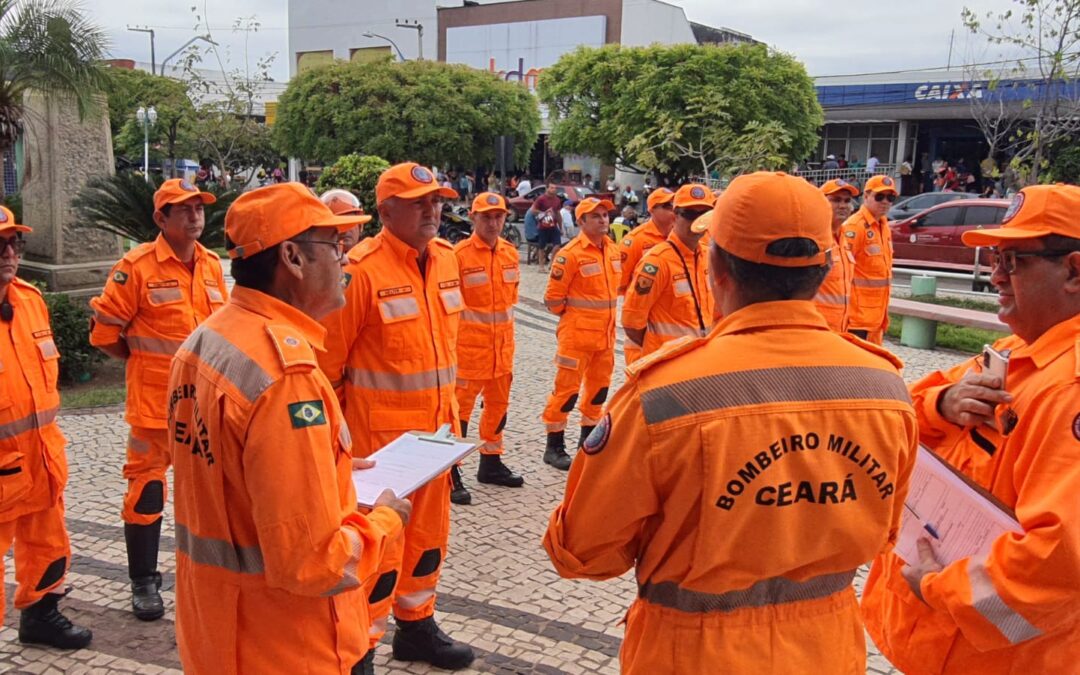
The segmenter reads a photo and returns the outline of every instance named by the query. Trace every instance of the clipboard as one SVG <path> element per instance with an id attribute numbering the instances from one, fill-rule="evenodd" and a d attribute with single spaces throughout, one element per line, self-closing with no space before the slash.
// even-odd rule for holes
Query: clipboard
<path id="1" fill-rule="evenodd" d="M 477 449 L 478 445 L 451 436 L 449 424 L 445 424 L 435 433 L 413 431 L 407 432 L 368 457 L 377 463 L 370 469 L 356 470 L 351 474 L 359 506 L 371 508 L 384 489 L 392 489 L 398 498 L 406 498 L 422 486 L 444 473 L 462 459 Z"/>

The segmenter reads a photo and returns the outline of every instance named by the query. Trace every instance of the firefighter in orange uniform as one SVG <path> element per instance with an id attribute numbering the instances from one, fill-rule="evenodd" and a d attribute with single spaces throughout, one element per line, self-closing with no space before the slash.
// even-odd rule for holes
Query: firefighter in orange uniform
<path id="1" fill-rule="evenodd" d="M 893 248 L 891 234 L 886 215 L 898 195 L 893 179 L 883 175 L 874 175 L 864 184 L 863 203 L 859 210 L 845 221 L 841 228 L 845 245 L 854 257 L 854 273 L 847 331 L 876 344 L 882 344 L 888 321 L 888 308 L 891 291 Z"/>
<path id="2" fill-rule="evenodd" d="M 906 567 L 895 554 L 885 554 L 874 561 L 861 602 L 868 632 L 893 664 L 908 674 L 955 674 L 1076 673 L 1080 659 L 1080 429 L 1080 220 L 1080 187 L 1057 184 L 1026 187 L 1016 195 L 999 228 L 964 232 L 966 245 L 992 247 L 992 281 L 999 293 L 999 317 L 1015 334 L 996 342 L 993 348 L 1008 355 L 1006 381 L 982 371 L 981 356 L 929 375 L 911 387 L 922 443 L 1014 511 L 1023 531 L 1000 536 L 983 553 L 941 566 L 928 543 L 920 542 L 920 562 Z"/>
<path id="3" fill-rule="evenodd" d="M 342 233 L 342 240 L 347 252 L 359 242 L 363 225 L 371 221 L 372 217 L 365 214 L 358 198 L 352 193 L 343 189 L 331 189 L 320 195 L 320 200 L 336 215 L 361 216 L 358 224 Z"/>
<path id="4" fill-rule="evenodd" d="M 298 183 L 283 183 L 251 191 L 238 197 L 226 215 L 226 234 L 236 288 L 228 304 L 194 331 L 177 352 L 168 385 L 169 443 L 175 462 L 177 640 L 181 661 L 186 673 L 361 673 L 367 663 L 369 614 L 363 587 L 407 522 L 411 506 L 387 489 L 369 514 L 358 513 L 351 471 L 371 464 L 352 460 L 350 435 L 331 387 L 315 363 L 325 332 L 317 320 L 342 306 L 340 232 L 358 224 L 355 216 L 336 216 Z"/>
<path id="5" fill-rule="evenodd" d="M 675 223 L 666 241 L 650 249 L 639 263 L 622 309 L 622 323 L 628 342 L 640 346 L 640 356 L 646 356 L 666 342 L 687 335 L 703 337 L 712 325 L 714 304 L 708 278 L 707 251 L 700 243 L 705 230 L 695 226 L 704 214 L 712 208 L 713 197 L 704 185 L 688 184 L 679 188 L 673 201 L 675 208 Z"/>
<path id="6" fill-rule="evenodd" d="M 3 559 L 14 545 L 16 591 L 13 605 L 20 611 L 19 642 L 46 645 L 73 650 L 87 646 L 92 638 L 91 630 L 73 625 L 56 607 L 64 593 L 63 583 L 70 564 L 71 550 L 65 523 L 63 494 L 68 475 L 65 447 L 66 440 L 56 422 L 60 401 L 57 385 L 59 352 L 54 341 L 48 311 L 39 289 L 15 276 L 26 244 L 22 236 L 32 228 L 17 223 L 10 210 L 0 206 L 0 393 L 4 399 L 0 409 L 0 571 L 4 570 Z M 4 610 L 4 578 L 0 581 L 0 618 Z"/>
<path id="7" fill-rule="evenodd" d="M 895 542 L 917 443 L 915 415 L 895 358 L 877 347 L 831 332 L 811 301 L 827 270 L 828 250 L 834 245 L 828 203 L 816 188 L 802 179 L 781 173 L 760 172 L 735 178 L 716 204 L 711 224 L 710 275 L 725 317 L 705 338 L 683 337 L 628 367 L 628 379 L 574 460 L 563 500 L 551 516 L 543 544 L 558 573 L 569 578 L 608 579 L 635 568 L 639 596 L 629 610 L 620 658 L 623 673 L 818 673 L 863 675 L 867 652 L 852 581 L 858 568 Z"/>
<path id="8" fill-rule="evenodd" d="M 649 193 L 647 200 L 650 219 L 629 232 L 619 241 L 620 259 L 620 279 L 618 291 L 620 296 L 625 297 L 627 291 L 630 287 L 633 274 L 641 258 L 653 247 L 664 242 L 670 233 L 675 221 L 674 200 L 675 192 L 668 188 L 657 188 Z M 628 338 L 624 343 L 624 357 L 627 364 L 631 363 L 641 355 L 641 346 Z"/>
<path id="9" fill-rule="evenodd" d="M 620 253 L 607 237 L 609 212 L 615 208 L 609 200 L 585 198 L 574 209 L 580 233 L 560 251 L 552 266 L 545 295 L 545 303 L 549 311 L 560 316 L 557 332 L 556 371 L 554 386 L 542 415 L 547 434 L 544 462 L 561 470 L 568 470 L 572 460 L 566 451 L 564 435 L 569 414 L 581 398 L 581 432 L 577 448 L 599 421 L 603 405 L 606 400 L 614 366 L 615 320 L 620 269 Z"/>
<path id="10" fill-rule="evenodd" d="M 455 396 L 458 328 L 465 306 L 461 291 L 458 262 L 449 242 L 436 238 L 444 199 L 456 198 L 456 191 L 439 185 L 429 170 L 415 163 L 400 163 L 382 173 L 376 187 L 377 206 L 383 227 L 377 236 L 361 241 L 349 254 L 345 269 L 346 307 L 323 320 L 330 333 L 327 351 L 319 363 L 330 379 L 342 382 L 345 418 L 354 438 L 353 453 L 364 458 L 410 430 L 434 431 L 448 422 L 456 431 L 460 415 Z M 392 648 L 396 660 L 423 661 L 448 670 L 467 667 L 474 657 L 471 647 L 449 638 L 434 622 L 437 583 L 447 551 L 451 482 L 448 471 L 410 495 L 414 510 L 402 544 L 385 559 L 378 575 L 367 588 L 372 613 L 371 647 L 384 635 L 392 603 L 396 626 Z"/>
<path id="11" fill-rule="evenodd" d="M 831 267 L 814 300 L 819 311 L 825 318 L 832 330 L 839 333 L 846 332 L 848 327 L 854 270 L 854 258 L 851 252 L 846 246 L 841 231 L 842 224 L 851 216 L 853 199 L 859 195 L 858 189 L 842 179 L 835 179 L 827 182 L 821 186 L 821 190 L 828 200 L 833 210 L 833 231 L 837 242 L 831 253 Z"/>
<path id="12" fill-rule="evenodd" d="M 465 309 L 461 316 L 458 340 L 458 374 L 456 394 L 460 410 L 462 437 L 466 436 L 469 422 L 477 396 L 483 395 L 483 409 L 480 416 L 479 433 L 482 441 L 477 482 L 519 488 L 525 483 L 523 477 L 512 472 L 501 460 L 504 452 L 502 434 L 505 425 L 513 376 L 514 340 L 513 308 L 517 301 L 520 271 L 518 250 L 500 236 L 509 210 L 503 197 L 486 191 L 474 198 L 470 215 L 474 229 L 472 236 L 458 243 L 454 248 L 460 270 Z M 458 468 L 452 468 L 453 488 L 451 498 L 454 503 L 470 503 L 471 497 L 462 482 Z"/>
<path id="13" fill-rule="evenodd" d="M 218 255 L 197 242 L 205 226 L 204 205 L 216 202 L 215 197 L 178 178 L 165 181 L 154 195 L 154 220 L 161 231 L 154 242 L 141 244 L 126 254 L 113 268 L 101 296 L 92 299 L 90 343 L 112 357 L 126 361 L 126 421 L 131 425 L 123 474 L 128 483 L 122 510 L 134 615 L 141 620 L 158 620 L 164 613 L 157 562 L 162 513 L 167 495 L 166 470 L 170 462 L 166 447 L 166 388 L 171 358 L 185 338 L 227 299 L 227 291 Z"/>

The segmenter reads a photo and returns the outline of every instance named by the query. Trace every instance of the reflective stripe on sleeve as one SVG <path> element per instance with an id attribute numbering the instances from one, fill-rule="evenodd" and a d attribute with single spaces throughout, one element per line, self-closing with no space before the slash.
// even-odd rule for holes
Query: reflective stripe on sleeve
<path id="1" fill-rule="evenodd" d="M 176 549 L 189 557 L 195 563 L 222 569 L 235 573 L 252 574 L 262 574 L 265 570 L 261 550 L 256 546 L 240 546 L 228 541 L 206 537 L 202 537 L 191 532 L 184 524 L 175 523 L 175 539 Z"/>
<path id="2" fill-rule="evenodd" d="M 774 577 L 756 582 L 748 588 L 717 594 L 703 593 L 681 588 L 674 582 L 646 583 L 639 590 L 639 596 L 650 603 L 690 613 L 734 612 L 741 609 L 766 607 L 827 597 L 851 587 L 855 574 L 855 569 L 811 578 L 801 582 L 782 577 Z"/>
<path id="3" fill-rule="evenodd" d="M 400 373 L 376 371 L 357 368 L 347 367 L 345 373 L 347 380 L 354 386 L 367 389 L 402 392 L 420 391 L 436 388 L 442 384 L 454 383 L 456 376 L 456 366 L 413 373 Z"/>
<path id="4" fill-rule="evenodd" d="M 989 622 L 994 625 L 1012 645 L 1041 636 L 1042 632 L 1020 614 L 1007 605 L 998 593 L 985 566 L 986 554 L 968 558 L 967 570 L 971 591 L 972 604 L 976 611 Z"/>
<path id="5" fill-rule="evenodd" d="M 549 311 L 552 311 L 560 308 L 567 304 L 567 300 L 565 298 L 563 299 L 553 300 L 545 299 L 545 304 Z"/>
<path id="6" fill-rule="evenodd" d="M 0 424 L 0 440 L 5 440 L 34 429 L 43 427 L 55 421 L 59 409 L 55 407 L 46 410 L 34 412 L 27 416 L 4 424 Z"/>
<path id="7" fill-rule="evenodd" d="M 814 301 L 822 304 L 826 304 L 842 306 L 846 306 L 848 303 L 848 296 L 844 295 L 827 294 L 823 293 L 819 293 L 814 297 Z"/>
<path id="8" fill-rule="evenodd" d="M 164 339 L 129 335 L 126 339 L 129 349 L 132 351 L 166 355 L 173 356 L 182 344 L 182 341 Z"/>
<path id="9" fill-rule="evenodd" d="M 593 300 L 577 298 L 571 298 L 567 297 L 565 301 L 567 306 L 572 307 L 590 309 L 608 309 L 617 307 L 617 299 L 603 300 Z"/>
<path id="10" fill-rule="evenodd" d="M 323 595 L 328 596 L 335 595 L 360 585 L 360 581 L 357 577 L 357 567 L 363 552 L 361 540 L 357 532 L 350 528 L 346 528 L 344 532 L 349 542 L 350 548 L 350 554 L 343 567 L 343 577 L 337 584 Z"/>
<path id="11" fill-rule="evenodd" d="M 122 328 L 127 326 L 128 322 L 116 317 L 104 313 L 95 309 L 93 312 L 93 319 L 97 324 L 116 326 Z"/>
<path id="12" fill-rule="evenodd" d="M 647 424 L 655 424 L 691 414 L 750 405 L 785 402 L 875 399 L 895 400 L 910 404 L 911 399 L 903 380 L 895 373 L 872 368 L 848 366 L 806 366 L 749 370 L 718 374 L 674 383 L 644 392 L 640 399 Z"/>
<path id="13" fill-rule="evenodd" d="M 660 336 L 676 338 L 686 336 L 700 336 L 700 330 L 695 326 L 689 326 L 680 324 L 661 322 L 652 322 L 650 321 L 647 326 L 648 331 Z"/>
<path id="14" fill-rule="evenodd" d="M 885 288 L 890 286 L 891 280 L 889 279 L 874 279 L 856 278 L 852 280 L 853 286 L 864 288 Z"/>
<path id="15" fill-rule="evenodd" d="M 222 335 L 204 325 L 197 329 L 187 341 L 185 349 L 191 353 L 230 382 L 250 401 L 256 400 L 273 382 L 272 378 L 260 365 Z"/>

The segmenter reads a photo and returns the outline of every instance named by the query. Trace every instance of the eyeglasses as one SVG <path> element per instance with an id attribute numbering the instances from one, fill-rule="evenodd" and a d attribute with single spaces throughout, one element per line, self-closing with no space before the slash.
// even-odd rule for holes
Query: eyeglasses
<path id="1" fill-rule="evenodd" d="M 1012 274 L 1016 272 L 1018 259 L 1025 258 L 1051 258 L 1062 257 L 1078 251 L 1072 250 L 1019 251 L 1008 249 L 1003 251 L 993 247 L 990 252 L 990 261 L 992 269 L 1000 269 L 1007 274 Z"/>
<path id="2" fill-rule="evenodd" d="M 877 202 L 888 201 L 889 203 L 893 203 L 897 200 L 897 195 L 893 193 L 875 193 L 874 197 Z"/>
<path id="3" fill-rule="evenodd" d="M 16 236 L 17 237 L 5 238 L 0 238 L 0 255 L 2 255 L 10 245 L 15 255 L 22 255 L 25 250 L 26 245 L 26 241 Z"/>
<path id="4" fill-rule="evenodd" d="M 335 247 L 336 253 L 338 259 L 344 257 L 346 248 L 346 242 L 343 240 L 328 241 L 322 240 L 300 239 L 294 239 L 295 243 L 308 244 L 316 244 L 329 245 Z"/>

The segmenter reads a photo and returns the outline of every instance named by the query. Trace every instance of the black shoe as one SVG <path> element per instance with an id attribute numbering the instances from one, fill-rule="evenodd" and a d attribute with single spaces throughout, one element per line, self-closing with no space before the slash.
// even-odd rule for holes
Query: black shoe
<path id="1" fill-rule="evenodd" d="M 463 483 L 459 467 L 455 465 L 451 468 L 452 488 L 450 498 L 452 503 L 460 505 L 467 505 L 471 504 L 471 495 Z"/>
<path id="2" fill-rule="evenodd" d="M 402 661 L 423 661 L 441 669 L 454 670 L 461 669 L 470 665 L 474 659 L 473 649 L 464 643 L 454 641 L 438 628 L 433 616 L 417 621 L 404 621 L 395 619 L 397 626 L 392 642 L 393 658 Z"/>
<path id="3" fill-rule="evenodd" d="M 375 675 L 374 662 L 374 655 L 375 651 L 372 647 L 364 656 L 361 661 L 354 665 L 351 671 L 351 675 Z"/>
<path id="4" fill-rule="evenodd" d="M 547 464 L 564 471 L 568 470 L 571 464 L 571 458 L 566 452 L 565 446 L 564 431 L 557 432 L 549 432 L 547 436 L 547 443 L 543 461 Z"/>
<path id="5" fill-rule="evenodd" d="M 63 649 L 80 649 L 86 647 L 92 641 L 92 633 L 89 629 L 76 626 L 56 609 L 61 595 L 49 593 L 36 603 L 21 611 L 18 635 L 20 643 L 43 644 Z"/>
<path id="6" fill-rule="evenodd" d="M 521 487 L 524 483 L 524 478 L 512 472 L 507 466 L 502 463 L 500 455 L 487 455 L 481 454 L 477 477 L 478 482 L 509 487 Z"/>
<path id="7" fill-rule="evenodd" d="M 590 426 L 581 426 L 579 441 L 577 447 L 579 449 L 583 447 L 584 443 L 587 438 L 592 432 L 596 425 Z"/>
<path id="8" fill-rule="evenodd" d="M 151 621 L 159 619 L 164 615 L 164 606 L 162 597 L 160 593 L 161 582 L 161 575 L 155 572 L 151 575 L 132 579 L 132 604 L 133 612 L 137 618 L 143 621 Z"/>

